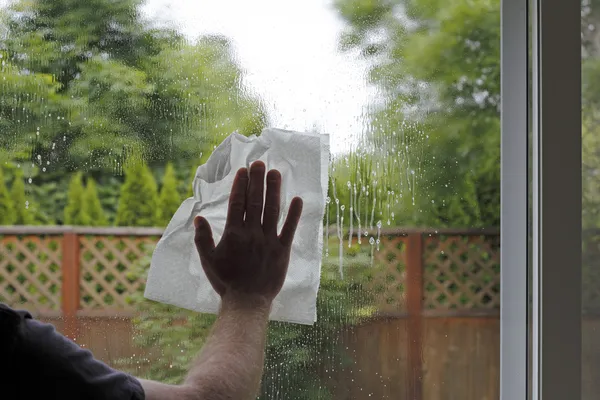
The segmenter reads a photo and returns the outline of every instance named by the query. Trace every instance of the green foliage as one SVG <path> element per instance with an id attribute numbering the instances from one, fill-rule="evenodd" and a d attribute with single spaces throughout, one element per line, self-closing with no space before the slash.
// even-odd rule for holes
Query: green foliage
<path id="1" fill-rule="evenodd" d="M 121 188 L 116 218 L 116 226 L 139 226 L 144 227 L 157 226 L 158 199 L 157 186 L 151 171 L 145 163 L 137 161 L 132 161 L 127 163 L 125 170 L 125 180 Z"/>
<path id="2" fill-rule="evenodd" d="M 338 0 L 337 5 L 340 14 L 348 24 L 341 41 L 342 49 L 359 49 L 364 56 L 373 60 L 370 79 L 387 97 L 382 107 L 372 113 L 371 122 L 373 132 L 370 138 L 378 161 L 395 160 L 400 173 L 408 176 L 403 185 L 401 179 L 392 184 L 391 191 L 402 194 L 395 208 L 399 223 L 432 226 L 495 226 L 499 225 L 500 132 L 499 117 L 500 95 L 500 5 L 498 0 L 394 0 Z"/>
<path id="3" fill-rule="evenodd" d="M 0 50 L 0 82 L 2 82 L 2 90 L 0 90 L 0 134 L 0 161 L 21 160 L 27 159 L 40 134 L 43 136 L 44 131 L 36 130 L 45 114 L 55 112 L 57 97 L 56 92 L 60 86 L 53 79 L 51 75 L 45 74 L 22 74 L 18 67 L 8 59 L 8 53 Z M 58 121 L 50 119 L 45 122 L 47 127 L 55 129 Z M 48 101 L 44 105 L 39 98 L 39 93 L 43 93 Z"/>
<path id="4" fill-rule="evenodd" d="M 163 227 L 167 225 L 181 204 L 181 198 L 178 189 L 179 184 L 176 177 L 173 165 L 169 163 L 165 170 L 158 200 L 158 213 L 157 217 L 158 221 L 158 225 Z"/>
<path id="5" fill-rule="evenodd" d="M 92 178 L 88 178 L 85 191 L 83 195 L 82 211 L 83 215 L 87 216 L 87 225 L 94 226 L 108 226 L 108 221 L 105 214 L 96 189 L 96 183 Z"/>
<path id="6" fill-rule="evenodd" d="M 140 12 L 141 0 L 127 0 L 116 2 L 108 0 L 94 0 L 83 2 L 75 0 L 34 0 L 32 1 L 16 1 L 9 7 L 8 20 L 9 36 L 6 41 L 9 49 L 16 53 L 23 53 L 31 55 L 22 61 L 28 69 L 49 73 L 58 78 L 63 90 L 66 90 L 79 74 L 82 62 L 101 54 L 108 54 L 112 58 L 128 64 L 135 64 L 139 59 L 156 53 L 165 40 L 143 25 Z"/>
<path id="7" fill-rule="evenodd" d="M 355 230 L 359 227 L 372 229 L 380 221 L 390 221 L 390 225 L 395 218 L 394 210 L 387 205 L 395 204 L 399 195 L 397 187 L 402 178 L 402 174 L 398 173 L 399 167 L 393 163 L 393 159 L 386 159 L 370 149 L 364 149 L 334 160 L 332 164 L 328 193 L 330 201 L 326 206 L 326 220 L 331 226 L 337 222 L 341 224 L 343 216 L 343 229 L 348 230 L 351 220 Z"/>
<path id="8" fill-rule="evenodd" d="M 29 201 L 36 204 L 35 220 L 44 223 L 65 223 L 63 210 L 67 205 L 66 189 L 71 171 L 78 170 L 95 179 L 101 204 L 110 220 L 115 220 L 118 206 L 116 201 L 121 183 L 122 166 L 128 158 L 143 158 L 156 173 L 170 160 L 185 169 L 189 168 L 189 161 L 209 152 L 224 136 L 236 130 L 244 134 L 259 133 L 266 120 L 262 105 L 244 87 L 241 68 L 237 65 L 228 41 L 218 37 L 204 37 L 190 44 L 178 33 L 166 28 L 156 28 L 139 13 L 140 0 L 117 1 L 103 0 L 85 2 L 66 0 L 20 0 L 13 3 L 0 14 L 1 23 L 5 28 L 0 39 L 0 79 L 3 83 L 0 100 L 0 160 L 28 164 L 32 159 L 46 171 L 34 171 Z M 146 216 L 146 220 L 135 223 L 152 226 L 158 222 Z"/>
<path id="9" fill-rule="evenodd" d="M 87 209 L 84 206 L 84 195 L 85 191 L 82 180 L 82 174 L 78 172 L 73 175 L 73 176 L 70 182 L 67 197 L 67 205 L 64 210 L 64 223 L 67 225 L 89 225 L 90 221 L 90 217 L 87 213 Z"/>
<path id="10" fill-rule="evenodd" d="M 585 229 L 600 227 L 600 180 L 598 173 L 600 166 L 600 126 L 598 122 L 600 117 L 600 45 L 596 39 L 598 29 L 600 29 L 600 2 L 596 0 L 582 1 L 582 135 L 582 222 Z M 591 256 L 584 265 L 584 274 L 587 268 L 592 271 L 597 270 L 595 260 L 596 254 L 589 249 L 583 253 Z"/>
<path id="11" fill-rule="evenodd" d="M 42 223 L 63 223 L 67 188 L 73 170 L 77 170 L 95 179 L 101 204 L 109 220 L 115 220 L 123 164 L 130 158 L 143 158 L 156 174 L 170 161 L 185 171 L 199 155 L 206 154 L 228 134 L 236 130 L 243 134 L 260 133 L 266 119 L 262 104 L 246 88 L 229 42 L 222 37 L 202 37 L 192 44 L 176 31 L 161 27 L 143 17 L 140 10 L 142 0 L 92 0 L 88 2 L 69 0 L 16 0 L 0 11 L 0 24 L 3 28 L 0 37 L 0 133 L 0 161 L 26 165 L 33 161 L 40 169 L 31 173 L 34 182 L 30 188 L 31 202 L 35 202 L 35 221 Z"/>
<path id="12" fill-rule="evenodd" d="M 3 168 L 0 167 L 0 225 L 13 225 L 15 218 L 15 213 L 14 204 L 6 184 L 3 171 Z"/>
<path id="13" fill-rule="evenodd" d="M 28 198 L 25 188 L 24 178 L 22 170 L 18 169 L 17 168 L 13 181 L 11 189 L 11 197 L 14 203 L 15 216 L 14 221 L 14 225 L 32 225 L 35 221 L 34 214 L 32 210 L 32 202 Z"/>
<path id="14" fill-rule="evenodd" d="M 308 326 L 271 321 L 268 336 L 266 365 L 260 399 L 269 399 L 278 397 L 295 400 L 331 399 L 333 395 L 328 385 L 329 374 L 325 371 L 338 370 L 351 361 L 350 355 L 346 354 L 340 339 L 342 332 L 372 315 L 371 296 L 361 287 L 369 267 L 368 257 L 350 256 L 345 268 L 348 272 L 345 280 L 340 281 L 334 256 L 324 263 L 318 302 L 318 322 L 313 326 Z M 146 356 L 143 360 L 136 359 L 134 364 L 130 359 L 121 360 L 119 365 L 140 377 L 171 383 L 182 383 L 190 365 L 204 344 L 215 316 L 196 313 L 145 299 L 143 295 L 144 287 L 140 287 L 129 299 L 138 312 L 134 321 L 136 333 L 134 340 Z M 146 256 L 130 273 L 129 279 L 145 278 L 151 256 Z"/>
<path id="15" fill-rule="evenodd" d="M 11 5 L 1 18 L 7 29 L 2 41 L 2 79 L 9 82 L 0 94 L 0 128 L 6 127 L 11 134 L 0 139 L 10 145 L 10 156 L 28 157 L 31 142 L 35 143 L 34 154 L 46 159 L 51 158 L 68 169 L 83 168 L 108 171 L 118 167 L 132 150 L 139 153 L 149 162 L 164 164 L 169 160 L 188 159 L 210 150 L 223 136 L 237 130 L 243 134 L 259 133 L 266 120 L 262 105 L 245 90 L 240 67 L 236 64 L 229 41 L 219 37 L 203 37 L 190 45 L 180 34 L 168 29 L 156 28 L 139 13 L 140 0 L 82 2 L 70 0 L 20 0 Z M 12 135 L 17 129 L 29 134 Z"/>
<path id="16" fill-rule="evenodd" d="M 94 180 L 98 183 L 97 188 L 98 194 L 102 207 L 107 219 L 113 224 L 116 220 L 116 216 L 118 207 L 120 191 L 124 180 L 122 176 L 111 175 L 99 173 L 94 176 Z"/>

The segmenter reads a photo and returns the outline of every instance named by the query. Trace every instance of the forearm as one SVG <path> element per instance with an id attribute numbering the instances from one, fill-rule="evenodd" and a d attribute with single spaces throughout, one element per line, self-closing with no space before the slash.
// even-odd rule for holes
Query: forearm
<path id="1" fill-rule="evenodd" d="M 220 400 L 231 399 L 237 400 L 254 399 L 259 390 L 264 364 L 266 334 L 271 303 L 255 297 L 251 298 L 230 297 L 226 296 L 223 300 L 220 313 L 209 337 L 200 354 L 194 362 L 185 381 L 187 387 L 198 390 L 204 400 Z"/>

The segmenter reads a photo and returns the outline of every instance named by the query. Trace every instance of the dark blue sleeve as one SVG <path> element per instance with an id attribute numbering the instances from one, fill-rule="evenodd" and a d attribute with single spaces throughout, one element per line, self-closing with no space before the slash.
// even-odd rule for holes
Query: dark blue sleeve
<path id="1" fill-rule="evenodd" d="M 37 398 L 108 400 L 144 400 L 143 388 L 138 380 L 132 376 L 113 369 L 93 357 L 92 353 L 57 332 L 52 325 L 33 320 L 27 313 L 17 312 L 21 316 L 14 354 L 15 367 L 20 371 L 19 381 L 26 379 L 30 386 L 29 395 L 39 390 L 45 396 Z M 29 396 L 25 398 L 36 398 Z"/>

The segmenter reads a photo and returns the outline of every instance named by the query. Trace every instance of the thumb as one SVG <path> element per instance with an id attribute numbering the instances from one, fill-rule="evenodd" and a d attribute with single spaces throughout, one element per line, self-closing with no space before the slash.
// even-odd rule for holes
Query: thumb
<path id="1" fill-rule="evenodd" d="M 206 219 L 202 217 L 196 217 L 194 220 L 195 234 L 194 241 L 201 258 L 208 258 L 210 254 L 211 254 L 215 247 L 215 243 L 210 225 Z"/>

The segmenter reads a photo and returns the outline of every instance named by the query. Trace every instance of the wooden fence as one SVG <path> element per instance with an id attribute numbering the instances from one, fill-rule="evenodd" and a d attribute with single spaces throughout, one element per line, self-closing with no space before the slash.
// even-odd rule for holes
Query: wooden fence
<path id="1" fill-rule="evenodd" d="M 132 264 L 147 254 L 163 232 L 159 229 L 47 227 L 0 227 L 0 301 L 30 310 L 39 318 L 53 321 L 64 334 L 89 347 L 108 362 L 134 353 L 131 347 L 112 337 L 110 330 L 118 329 L 125 335 L 131 335 L 131 324 L 128 320 L 134 313 L 126 297 L 144 283 L 128 274 Z M 436 399 L 444 397 L 423 394 L 424 379 L 436 369 L 428 360 L 427 351 L 436 348 L 430 341 L 439 334 L 434 327 L 438 323 L 446 324 L 450 321 L 491 321 L 485 325 L 493 337 L 498 335 L 499 283 L 499 233 L 497 229 L 475 230 L 430 230 L 382 230 L 379 250 L 373 250 L 374 273 L 367 284 L 377 298 L 378 320 L 353 331 L 357 352 L 371 352 L 359 338 L 374 327 L 405 331 L 402 341 L 406 350 L 395 349 L 393 353 L 404 353 L 405 364 L 395 369 L 405 371 L 406 399 Z M 485 398 L 493 398 L 497 392 L 497 378 L 499 344 L 490 339 L 488 355 L 494 362 L 492 377 L 486 380 Z M 366 376 L 359 385 L 368 385 Z M 441 368 L 436 375 L 447 373 Z M 429 390 L 437 385 L 427 385 Z"/>

